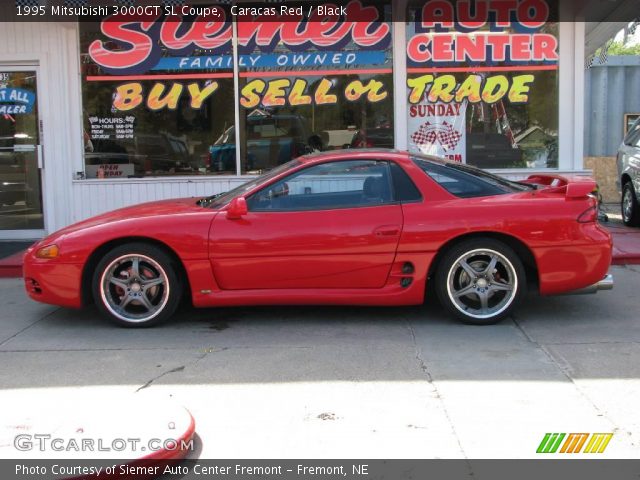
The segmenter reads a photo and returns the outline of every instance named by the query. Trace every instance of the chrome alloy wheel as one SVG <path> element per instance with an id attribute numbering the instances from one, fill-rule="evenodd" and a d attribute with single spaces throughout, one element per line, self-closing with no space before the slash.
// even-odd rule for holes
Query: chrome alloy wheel
<path id="1" fill-rule="evenodd" d="M 149 321 L 161 313 L 169 300 L 170 287 L 167 274 L 160 264 L 148 256 L 137 254 L 127 254 L 117 258 L 107 265 L 100 279 L 100 292 L 104 305 L 114 316 L 126 322 L 137 323 Z"/>
<path id="2" fill-rule="evenodd" d="M 477 319 L 487 319 L 498 315 L 510 306 L 516 297 L 518 288 L 518 280 L 514 266 L 504 255 L 496 251 L 488 249 L 476 249 L 467 252 L 460 256 L 452 265 L 447 276 L 447 293 L 454 306 L 464 314 Z"/>
<path id="3" fill-rule="evenodd" d="M 622 204 L 622 208 L 623 220 L 628 223 L 631 219 L 633 214 L 633 205 L 634 201 L 632 189 L 630 188 L 625 188 L 623 193 Z"/>

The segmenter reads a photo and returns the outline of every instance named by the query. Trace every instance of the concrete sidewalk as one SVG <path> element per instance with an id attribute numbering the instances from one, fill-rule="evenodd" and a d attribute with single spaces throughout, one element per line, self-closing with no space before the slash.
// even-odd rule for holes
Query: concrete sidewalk
<path id="1" fill-rule="evenodd" d="M 127 408 L 123 400 L 132 396 L 153 402 L 176 401 L 194 415 L 201 444 L 199 458 L 540 458 L 536 450 L 546 432 L 610 432 L 614 436 L 600 459 L 640 457 L 640 324 L 637 318 L 640 267 L 611 267 L 617 283 L 613 291 L 589 295 L 540 298 L 530 295 L 512 317 L 498 325 L 485 327 L 466 326 L 449 319 L 432 300 L 422 307 L 397 308 L 289 307 L 182 309 L 171 322 L 154 329 L 131 330 L 110 326 L 92 307 L 78 311 L 37 304 L 26 297 L 20 280 L 0 279 L 0 405 L 0 424 L 12 424 L 29 398 L 54 409 L 57 401 L 82 401 L 97 397 Z M 586 454 L 573 454 L 571 458 L 595 458 Z M 564 458 L 559 453 L 544 458 Z"/>

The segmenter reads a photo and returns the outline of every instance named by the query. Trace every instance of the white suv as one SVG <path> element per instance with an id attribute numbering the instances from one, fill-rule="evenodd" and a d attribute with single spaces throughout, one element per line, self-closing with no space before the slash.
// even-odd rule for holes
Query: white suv
<path id="1" fill-rule="evenodd" d="M 638 199 L 640 196 L 640 118 L 634 122 L 617 151 L 617 162 L 619 185 L 622 191 L 621 209 L 624 224 L 630 226 L 640 226 L 640 206 Z"/>

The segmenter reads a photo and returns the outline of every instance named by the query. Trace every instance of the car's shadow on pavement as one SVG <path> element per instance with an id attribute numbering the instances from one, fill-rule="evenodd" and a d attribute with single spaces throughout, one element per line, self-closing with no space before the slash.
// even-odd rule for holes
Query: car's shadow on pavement
<path id="1" fill-rule="evenodd" d="M 328 328 L 346 324 L 377 325 L 394 325 L 410 323 L 416 325 L 461 326 L 460 322 L 445 311 L 434 295 L 429 295 L 424 304 L 416 306 L 382 307 L 358 306 L 311 305 L 292 306 L 288 305 L 195 308 L 187 302 L 183 303 L 171 319 L 153 327 L 140 329 L 120 327 L 111 323 L 101 315 L 93 304 L 79 310 L 58 308 L 40 321 L 45 324 L 74 331 L 93 331 L 106 329 L 125 332 L 159 332 L 184 331 L 221 333 L 242 325 L 269 325 L 276 330 L 280 326 L 291 328 L 322 324 Z M 515 321 L 521 325 L 555 326 L 572 325 L 578 320 L 582 326 L 597 323 L 612 312 L 603 300 L 612 292 L 606 292 L 594 295 L 540 297 L 532 293 L 525 296 L 513 315 L 506 318 L 498 325 L 510 324 Z M 471 325 L 462 325 L 469 328 L 483 328 Z"/>

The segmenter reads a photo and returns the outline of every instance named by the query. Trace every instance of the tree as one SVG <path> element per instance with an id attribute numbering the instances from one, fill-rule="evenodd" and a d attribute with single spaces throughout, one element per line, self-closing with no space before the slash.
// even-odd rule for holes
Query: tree
<path id="1" fill-rule="evenodd" d="M 608 50 L 608 55 L 640 55 L 640 44 L 626 45 L 620 41 L 616 41 L 611 44 Z"/>

